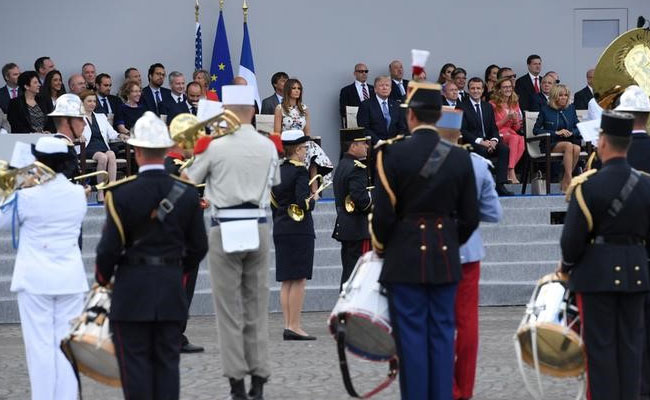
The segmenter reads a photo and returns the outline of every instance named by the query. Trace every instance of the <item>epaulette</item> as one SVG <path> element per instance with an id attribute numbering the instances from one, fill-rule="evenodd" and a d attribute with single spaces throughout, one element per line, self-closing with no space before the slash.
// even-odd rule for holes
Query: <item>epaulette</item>
<path id="1" fill-rule="evenodd" d="M 183 160 L 176 158 L 174 158 L 173 161 L 174 165 L 183 165 L 185 162 Z"/>
<path id="2" fill-rule="evenodd" d="M 386 145 L 391 145 L 395 143 L 404 139 L 406 137 L 403 135 L 398 135 L 394 137 L 389 139 L 383 140 L 379 140 L 374 147 L 374 149 L 379 149 Z"/>
<path id="3" fill-rule="evenodd" d="M 364 169 L 368 168 L 367 167 L 365 164 L 358 160 L 354 160 L 354 166 L 357 167 Z"/>
<path id="4" fill-rule="evenodd" d="M 582 184 L 587 181 L 590 176 L 598 172 L 598 170 L 594 169 L 590 169 L 579 175 L 573 178 L 572 179 L 567 189 L 566 194 L 566 201 L 569 202 L 573 193 L 577 186 Z"/>
<path id="5" fill-rule="evenodd" d="M 138 175 L 134 173 L 134 175 L 129 176 L 119 180 L 113 182 L 104 187 L 103 190 L 111 190 L 118 186 L 122 185 L 123 184 L 134 180 L 137 179 Z"/>
<path id="6" fill-rule="evenodd" d="M 169 176 L 176 180 L 181 182 L 192 186 L 196 186 L 196 184 L 195 183 L 188 180 L 182 178 L 178 176 L 173 174 L 169 174 Z"/>
<path id="7" fill-rule="evenodd" d="M 307 165 L 303 162 L 297 161 L 298 160 L 287 159 L 286 161 L 293 165 L 297 167 L 304 167 Z"/>

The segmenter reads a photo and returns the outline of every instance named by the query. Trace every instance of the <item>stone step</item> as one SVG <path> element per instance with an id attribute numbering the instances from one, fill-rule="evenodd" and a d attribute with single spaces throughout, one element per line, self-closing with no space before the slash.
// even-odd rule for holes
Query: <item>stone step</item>
<path id="1" fill-rule="evenodd" d="M 535 287 L 535 282 L 500 282 L 481 282 L 479 286 L 479 303 L 481 306 L 516 305 L 524 305 L 528 302 Z M 523 318 L 523 309 L 522 316 Z"/>
<path id="2" fill-rule="evenodd" d="M 561 225 L 545 225 L 541 224 L 535 225 L 506 225 L 501 223 L 497 224 L 481 223 L 480 227 L 482 239 L 485 244 L 496 243 L 526 243 L 547 242 L 555 239 L 559 242 L 563 226 Z"/>
<path id="3" fill-rule="evenodd" d="M 554 242 L 524 243 L 489 243 L 485 245 L 486 255 L 484 262 L 512 262 L 517 261 L 522 262 L 539 260 L 560 259 L 560 251 L 559 242 Z"/>
<path id="4" fill-rule="evenodd" d="M 497 262 L 481 262 L 481 283 L 501 282 L 505 281 L 512 282 L 531 282 L 541 278 L 545 275 L 554 272 L 558 264 L 559 260 L 517 262 L 519 261 Z"/>

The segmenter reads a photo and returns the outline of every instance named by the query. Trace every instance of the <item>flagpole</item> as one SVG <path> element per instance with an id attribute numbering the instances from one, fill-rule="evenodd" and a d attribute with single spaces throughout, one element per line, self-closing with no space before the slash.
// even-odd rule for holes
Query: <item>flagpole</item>
<path id="1" fill-rule="evenodd" d="M 249 6 L 248 8 L 247 0 L 244 0 L 243 3 L 242 10 L 243 8 L 244 19 L 244 23 L 247 23 L 248 11 Z"/>
<path id="2" fill-rule="evenodd" d="M 195 5 L 195 22 L 199 23 L 199 2 L 200 1 L 196 0 Z"/>
<path id="3" fill-rule="evenodd" d="M 220 10 L 221 11 L 223 11 L 224 4 L 224 0 L 219 0 Z"/>

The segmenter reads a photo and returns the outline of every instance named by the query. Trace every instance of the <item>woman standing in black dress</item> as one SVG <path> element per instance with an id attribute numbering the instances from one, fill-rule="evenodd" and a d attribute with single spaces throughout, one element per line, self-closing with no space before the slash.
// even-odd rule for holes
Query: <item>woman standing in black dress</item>
<path id="1" fill-rule="evenodd" d="M 282 142 L 286 157 L 280 168 L 282 183 L 272 188 L 273 234 L 276 262 L 276 280 L 282 282 L 280 295 L 285 327 L 283 334 L 283 340 L 315 340 L 316 338 L 307 334 L 301 327 L 301 314 L 305 292 L 306 280 L 312 278 L 315 238 L 314 227 L 311 212 L 319 195 L 310 196 L 309 175 L 305 162 L 309 138 L 300 130 L 290 130 L 282 133 Z M 302 219 L 298 221 L 290 215 L 290 206 L 303 215 Z"/>

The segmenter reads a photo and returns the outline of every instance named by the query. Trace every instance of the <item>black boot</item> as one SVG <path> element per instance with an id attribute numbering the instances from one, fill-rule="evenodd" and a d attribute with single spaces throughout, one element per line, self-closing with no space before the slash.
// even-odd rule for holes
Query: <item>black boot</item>
<path id="1" fill-rule="evenodd" d="M 237 380 L 229 377 L 229 381 L 231 388 L 231 400 L 250 400 L 246 394 L 245 385 L 244 379 Z"/>
<path id="2" fill-rule="evenodd" d="M 251 400 L 264 400 L 263 393 L 263 386 L 267 381 L 268 379 L 253 375 L 251 381 L 251 388 L 248 394 Z"/>

